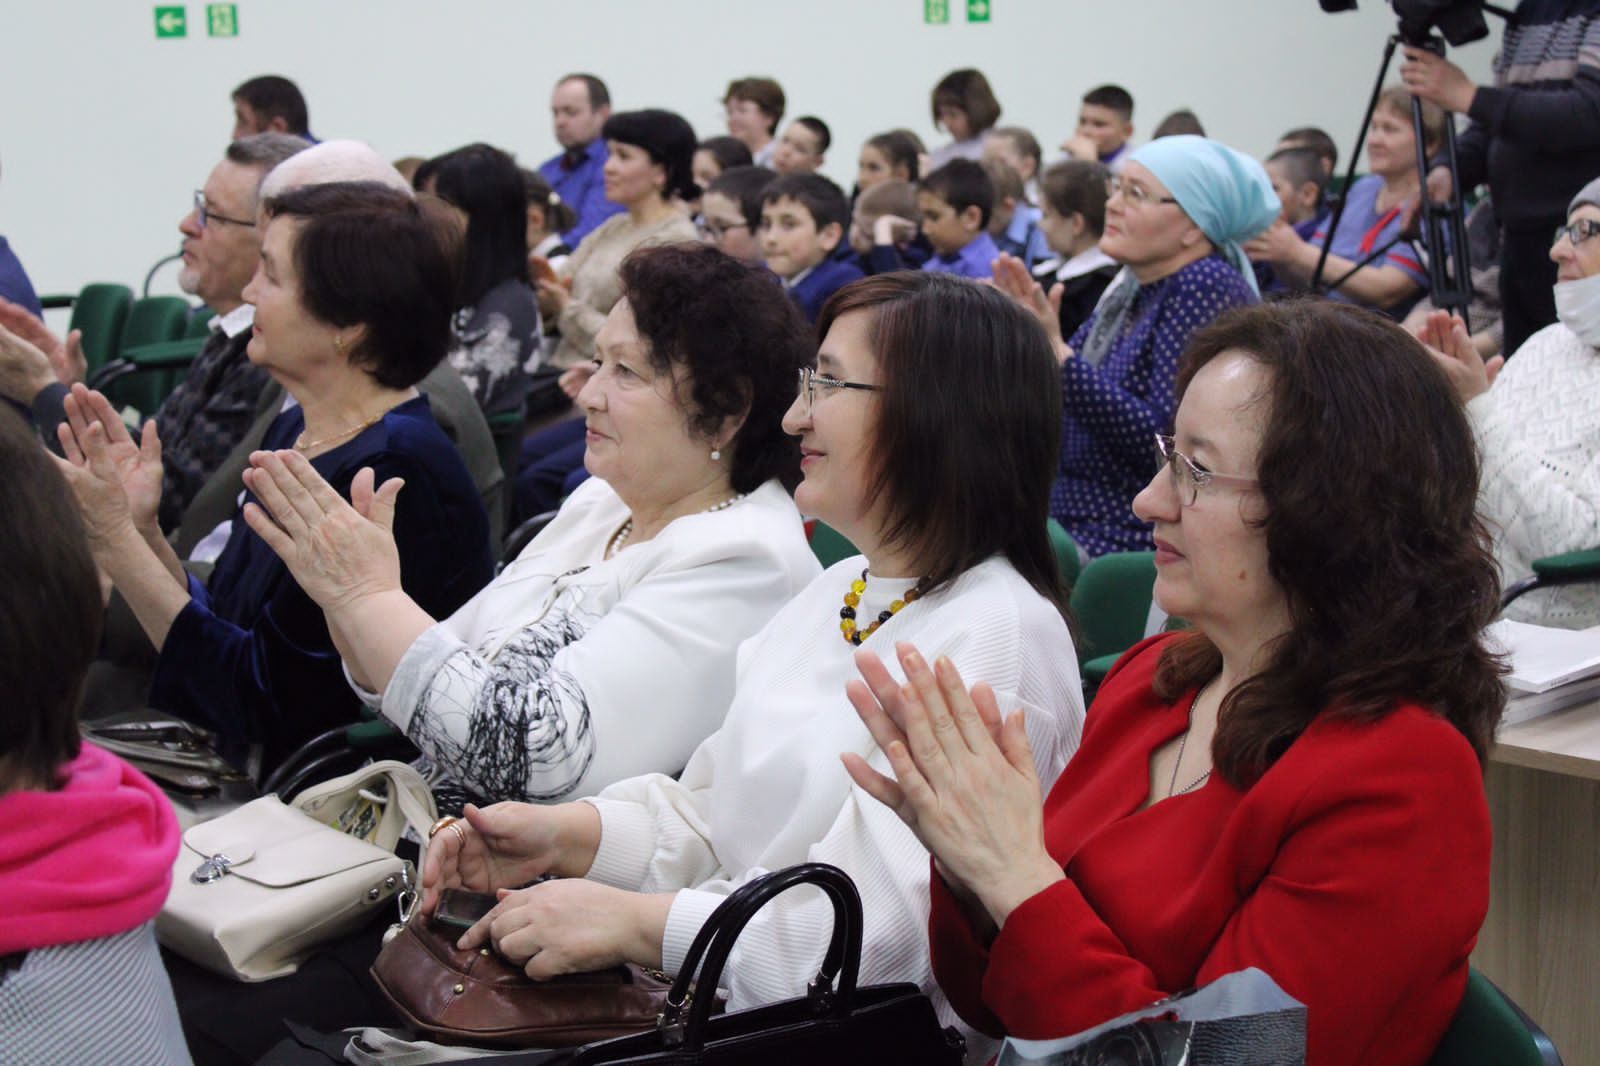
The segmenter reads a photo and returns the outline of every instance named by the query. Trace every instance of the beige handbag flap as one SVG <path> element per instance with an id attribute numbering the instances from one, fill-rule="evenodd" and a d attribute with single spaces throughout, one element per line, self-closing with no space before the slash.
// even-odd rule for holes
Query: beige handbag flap
<path id="1" fill-rule="evenodd" d="M 236 876 L 267 887 L 280 888 L 300 884 L 373 863 L 394 862 L 392 853 L 334 830 L 299 811 L 288 807 L 273 795 L 253 801 L 220 818 L 192 827 L 183 835 L 187 857 L 194 859 L 190 874 L 206 865 L 225 872 L 220 876 Z"/>

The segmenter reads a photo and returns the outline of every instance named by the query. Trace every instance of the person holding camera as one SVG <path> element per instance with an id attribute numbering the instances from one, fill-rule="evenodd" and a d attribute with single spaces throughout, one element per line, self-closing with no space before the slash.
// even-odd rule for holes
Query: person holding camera
<path id="1" fill-rule="evenodd" d="M 1501 49 L 1494 63 L 1494 86 L 1479 86 L 1455 64 L 1427 49 L 1407 45 L 1401 73 L 1404 84 L 1414 95 L 1472 119 L 1458 142 L 1458 175 L 1464 191 L 1486 182 L 1502 223 L 1500 288 L 1504 310 L 1504 352 L 1515 352 L 1531 334 L 1557 320 L 1554 302 L 1555 264 L 1549 259 L 1550 233 L 1565 222 L 1567 204 L 1600 168 L 1600 0 L 1522 0 L 1508 20 Z M 1435 166 L 1427 177 L 1428 195 L 1435 201 L 1448 198 L 1452 185 L 1447 167 Z"/>

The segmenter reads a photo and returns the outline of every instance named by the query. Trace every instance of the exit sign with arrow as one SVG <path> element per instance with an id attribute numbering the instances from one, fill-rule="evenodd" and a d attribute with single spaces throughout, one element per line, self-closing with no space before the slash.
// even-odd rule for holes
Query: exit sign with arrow
<path id="1" fill-rule="evenodd" d="M 183 6 L 158 6 L 154 8 L 155 28 L 155 35 L 157 39 L 170 38 L 184 38 L 187 32 L 186 12 Z"/>

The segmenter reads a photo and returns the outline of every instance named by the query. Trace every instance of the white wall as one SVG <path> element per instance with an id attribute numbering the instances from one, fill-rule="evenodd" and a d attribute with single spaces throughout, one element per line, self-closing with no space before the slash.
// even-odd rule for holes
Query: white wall
<path id="1" fill-rule="evenodd" d="M 137 287 L 149 265 L 177 248 L 176 224 L 231 134 L 230 88 L 250 75 L 275 71 L 295 79 L 306 93 L 317 136 L 366 138 L 387 156 L 428 155 L 481 138 L 535 163 L 555 151 L 546 112 L 550 83 L 563 72 L 589 69 L 607 79 L 618 107 L 666 106 L 681 112 L 704 137 L 722 132 L 720 97 L 729 78 L 754 72 L 778 77 L 789 95 L 789 114 L 818 113 L 836 134 L 827 172 L 848 186 L 860 141 L 883 129 L 907 124 L 937 144 L 928 109 L 930 87 L 948 69 L 971 65 L 987 72 L 1005 109 L 1002 122 L 1031 127 L 1048 148 L 1070 131 L 1083 90 L 1113 80 L 1134 92 L 1141 134 L 1178 106 L 1195 109 L 1211 134 L 1251 153 L 1265 153 L 1285 127 L 1320 124 L 1348 150 L 1394 17 L 1382 0 L 1364 0 L 1361 12 L 1326 16 L 1314 0 L 994 0 L 990 24 L 966 24 L 964 0 L 950 0 L 951 24 L 925 26 L 922 0 L 447 0 L 240 0 L 237 39 L 206 37 L 204 4 L 188 0 L 189 37 L 155 40 L 153 3 L 109 0 L 13 1 L 6 20 L 6 61 L 0 65 L 0 222 L 41 292 L 72 291 L 89 280 L 117 280 Z M 1485 81 L 1500 27 L 1454 57 L 1476 78 Z M 171 291 L 174 275 L 169 267 L 156 291 Z"/>

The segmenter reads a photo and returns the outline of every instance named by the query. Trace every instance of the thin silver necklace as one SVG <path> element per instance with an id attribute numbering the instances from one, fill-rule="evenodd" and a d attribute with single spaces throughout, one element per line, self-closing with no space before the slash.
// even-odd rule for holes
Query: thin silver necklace
<path id="1" fill-rule="evenodd" d="M 633 519 L 630 515 L 609 541 L 605 554 L 606 558 L 614 557 L 627 543 L 633 530 Z M 746 498 L 747 493 L 738 493 L 732 497 L 694 513 L 701 514 L 711 513 L 726 509 Z"/>
<path id="2" fill-rule="evenodd" d="M 1169 783 L 1168 798 L 1182 794 L 1186 794 L 1201 786 L 1213 774 L 1210 768 L 1205 773 L 1182 789 L 1176 789 L 1178 773 L 1182 763 L 1188 737 L 1192 730 L 1194 707 L 1216 679 L 1215 675 L 1204 684 L 1197 692 L 1191 704 L 1188 717 L 1189 727 L 1185 731 L 1180 741 L 1180 746 Z"/>

